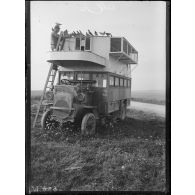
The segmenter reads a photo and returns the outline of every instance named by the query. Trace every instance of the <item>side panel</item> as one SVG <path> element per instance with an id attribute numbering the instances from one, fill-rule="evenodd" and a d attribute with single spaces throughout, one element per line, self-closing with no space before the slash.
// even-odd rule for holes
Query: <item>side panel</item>
<path id="1" fill-rule="evenodd" d="M 125 99 L 129 99 L 131 96 L 131 91 L 130 87 L 109 87 L 108 93 L 108 97 L 109 97 L 108 101 L 115 101 Z"/>
<path id="2" fill-rule="evenodd" d="M 109 111 L 107 111 L 108 97 L 108 88 L 98 87 L 94 87 L 93 90 L 95 91 L 93 95 L 92 105 L 95 106 L 97 106 L 97 110 L 99 114 L 105 114 Z"/>
<path id="3" fill-rule="evenodd" d="M 130 77 L 130 66 L 116 59 L 111 56 L 109 58 L 109 62 L 107 66 L 105 68 L 106 71 L 121 75 L 123 76 Z"/>
<path id="4" fill-rule="evenodd" d="M 126 100 L 127 98 L 128 102 L 127 100 L 128 106 L 130 101 L 131 95 L 131 83 L 129 87 L 119 87 L 109 86 L 108 93 L 108 113 L 109 113 L 119 110 L 120 106 L 120 100 Z"/>
<path id="5" fill-rule="evenodd" d="M 92 45 L 91 50 L 92 52 L 96 54 L 106 58 L 107 60 L 109 59 L 110 43 L 110 37 L 97 37 L 99 36 L 95 37 L 95 36 L 90 40 L 92 40 L 91 47 Z"/>
<path id="6" fill-rule="evenodd" d="M 75 51 L 75 40 L 76 42 L 75 38 L 66 38 L 65 41 L 64 45 L 63 50 L 67 52 L 70 51 Z"/>

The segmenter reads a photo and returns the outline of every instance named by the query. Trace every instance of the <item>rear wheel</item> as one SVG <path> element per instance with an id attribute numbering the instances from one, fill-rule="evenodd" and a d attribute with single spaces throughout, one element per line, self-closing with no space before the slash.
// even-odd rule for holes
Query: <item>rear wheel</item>
<path id="1" fill-rule="evenodd" d="M 88 113 L 86 114 L 85 114 L 82 120 L 81 127 L 81 134 L 85 136 L 88 135 L 93 135 L 95 134 L 96 124 L 96 119 L 94 114 L 92 113 Z"/>
<path id="2" fill-rule="evenodd" d="M 120 111 L 120 119 L 123 120 L 126 118 L 127 108 L 126 107 L 126 103 L 122 103 Z"/>

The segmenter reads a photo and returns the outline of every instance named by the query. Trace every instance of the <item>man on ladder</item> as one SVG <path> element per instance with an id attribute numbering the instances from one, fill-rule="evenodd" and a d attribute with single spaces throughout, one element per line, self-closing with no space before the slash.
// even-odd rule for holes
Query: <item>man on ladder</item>
<path id="1" fill-rule="evenodd" d="M 51 65 L 49 71 L 44 88 L 43 93 L 41 97 L 41 99 L 38 106 L 37 112 L 35 116 L 34 122 L 33 123 L 33 127 L 35 127 L 37 122 L 38 117 L 41 109 L 42 104 L 44 100 L 46 92 L 49 91 L 47 90 L 48 88 L 50 92 L 51 91 L 53 91 L 53 85 L 58 68 L 56 65 L 52 64 Z M 61 24 L 57 23 L 56 24 L 53 30 L 52 28 L 51 39 L 51 47 L 52 51 L 59 51 L 61 38 L 62 38 L 62 34 L 59 35 L 60 27 Z"/>
<path id="2" fill-rule="evenodd" d="M 60 25 L 62 24 L 56 23 L 55 27 L 53 29 L 52 27 L 51 40 L 51 49 L 52 51 L 56 51 L 56 48 L 58 41 L 60 35 L 58 34 L 60 30 Z"/>

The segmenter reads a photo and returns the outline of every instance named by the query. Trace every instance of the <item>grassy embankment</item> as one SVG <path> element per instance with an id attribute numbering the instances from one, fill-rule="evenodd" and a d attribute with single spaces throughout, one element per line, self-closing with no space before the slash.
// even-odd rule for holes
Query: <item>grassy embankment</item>
<path id="1" fill-rule="evenodd" d="M 51 190 L 84 190 L 138 190 L 165 191 L 165 123 L 164 119 L 153 114 L 150 114 L 135 110 L 130 110 L 128 114 L 130 116 L 123 122 L 113 123 L 108 127 L 98 127 L 96 135 L 93 137 L 84 138 L 78 132 L 72 131 L 68 132 L 64 129 L 47 133 L 38 128 L 31 129 L 31 190 L 39 189 L 41 191 L 50 189 Z"/>

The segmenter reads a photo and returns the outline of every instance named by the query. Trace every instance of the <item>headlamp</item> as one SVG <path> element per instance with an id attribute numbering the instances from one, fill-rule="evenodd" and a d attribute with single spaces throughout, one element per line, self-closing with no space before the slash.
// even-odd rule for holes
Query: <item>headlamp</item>
<path id="1" fill-rule="evenodd" d="M 46 99 L 49 100 L 53 100 L 53 92 L 51 91 L 47 91 L 45 95 Z"/>
<path id="2" fill-rule="evenodd" d="M 78 101 L 82 102 L 83 101 L 85 100 L 85 95 L 83 93 L 79 93 L 77 96 Z"/>

